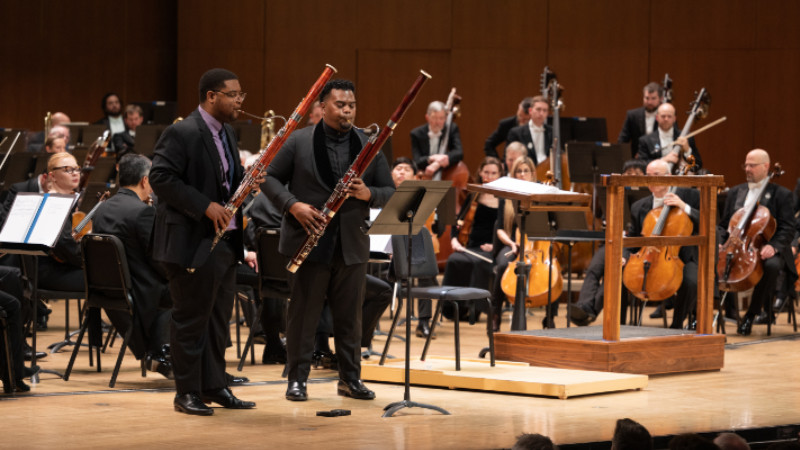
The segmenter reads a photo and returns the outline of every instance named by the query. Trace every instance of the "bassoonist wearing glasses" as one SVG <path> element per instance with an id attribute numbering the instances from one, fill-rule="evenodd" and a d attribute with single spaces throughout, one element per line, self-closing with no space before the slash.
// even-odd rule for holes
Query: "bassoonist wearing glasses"
<path id="1" fill-rule="evenodd" d="M 214 411 L 203 402 L 213 402 L 230 409 L 247 409 L 255 407 L 255 403 L 239 400 L 228 390 L 225 374 L 225 349 L 235 292 L 236 266 L 244 258 L 242 212 L 231 215 L 224 206 L 243 179 L 244 170 L 240 163 L 236 136 L 229 123 L 235 121 L 245 96 L 236 75 L 224 69 L 212 69 L 201 77 L 199 85 L 199 107 L 182 121 L 168 127 L 157 142 L 150 177 L 151 186 L 158 197 L 153 244 L 153 258 L 162 263 L 166 271 L 173 302 L 172 319 L 170 326 L 170 349 L 177 394 L 173 403 L 175 411 L 196 415 L 211 415 Z M 212 241 L 217 231 L 227 229 L 226 238 L 210 252 Z"/>

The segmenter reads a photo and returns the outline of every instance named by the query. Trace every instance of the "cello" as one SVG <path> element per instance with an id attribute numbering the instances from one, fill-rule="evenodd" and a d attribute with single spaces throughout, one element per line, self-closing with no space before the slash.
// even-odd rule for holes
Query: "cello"
<path id="1" fill-rule="evenodd" d="M 663 300 L 670 297 L 676 293 L 683 283 L 683 261 L 679 258 L 680 246 L 645 246 L 640 249 L 638 253 L 631 255 L 623 271 L 623 285 L 636 297 L 643 300 Z M 642 235 L 647 237 L 668 236 L 691 236 L 693 229 L 693 224 L 690 217 L 681 209 L 677 209 L 665 204 L 661 207 L 652 209 L 645 218 L 642 228 Z M 684 166 L 681 176 L 693 166 L 693 157 L 689 156 L 691 165 Z M 671 187 L 668 192 L 673 194 L 677 188 Z"/>
<path id="2" fill-rule="evenodd" d="M 528 239 L 525 246 L 526 265 L 531 266 L 526 280 L 528 285 L 526 291 L 525 302 L 526 308 L 545 306 L 548 304 L 548 292 L 552 292 L 550 299 L 554 302 L 561 297 L 563 290 L 563 279 L 560 265 L 557 258 L 550 259 L 550 241 L 536 241 Z M 503 291 L 511 304 L 515 304 L 517 283 L 516 264 L 523 253 L 520 249 L 515 260 L 509 262 L 508 266 L 502 276 L 501 285 Z M 547 173 L 545 184 L 553 185 L 553 178 L 552 173 Z M 518 229 L 516 239 L 518 246 L 520 241 L 520 234 Z"/>
<path id="3" fill-rule="evenodd" d="M 730 220 L 728 228 L 729 237 L 719 251 L 719 260 L 716 268 L 719 279 L 719 288 L 724 291 L 739 292 L 751 289 L 758 283 L 763 275 L 763 262 L 760 256 L 761 248 L 769 242 L 776 230 L 777 224 L 767 208 L 760 205 L 770 181 L 781 176 L 783 172 L 779 163 L 775 163 L 774 169 L 770 174 L 757 196 L 757 200 L 748 207 L 739 209 Z"/>

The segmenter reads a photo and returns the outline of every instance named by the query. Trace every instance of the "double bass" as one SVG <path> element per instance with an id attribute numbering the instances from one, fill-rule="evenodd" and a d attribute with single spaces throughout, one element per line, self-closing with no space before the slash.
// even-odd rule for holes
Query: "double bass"
<path id="1" fill-rule="evenodd" d="M 674 99 L 672 86 L 674 81 L 670 78 L 668 73 L 666 73 L 664 79 L 662 83 L 663 94 L 662 103 L 668 103 L 672 104 Z"/>
<path id="2" fill-rule="evenodd" d="M 657 301 L 667 299 L 676 293 L 683 283 L 683 274 L 684 262 L 679 258 L 680 246 L 645 246 L 640 249 L 638 253 L 631 255 L 623 271 L 623 284 L 634 296 L 640 299 Z M 647 237 L 668 236 L 691 236 L 693 229 L 693 224 L 690 217 L 682 210 L 665 204 L 661 207 L 652 209 L 645 218 L 642 228 L 642 235 Z M 694 164 L 685 166 L 682 175 Z M 677 188 L 671 187 L 668 192 L 673 194 Z M 689 160 L 693 163 L 691 155 Z"/>
<path id="3" fill-rule="evenodd" d="M 688 137 L 695 120 L 703 119 L 707 116 L 710 103 L 710 96 L 704 87 L 700 91 L 695 100 L 690 103 L 691 109 L 688 117 L 681 131 L 679 138 Z M 677 174 L 683 170 L 688 163 L 679 144 L 673 144 L 671 151 L 679 155 L 679 162 L 673 166 L 673 173 Z"/>
<path id="4" fill-rule="evenodd" d="M 767 208 L 760 205 L 770 181 L 784 174 L 779 163 L 775 163 L 773 170 L 757 195 L 757 200 L 748 207 L 739 209 L 730 220 L 728 228 L 729 237 L 719 251 L 719 258 L 717 269 L 720 290 L 726 291 L 739 292 L 751 289 L 760 281 L 763 274 L 763 262 L 760 256 L 761 248 L 768 243 L 776 231 L 777 225 L 776 221 Z"/>
<path id="5" fill-rule="evenodd" d="M 469 171 L 466 165 L 460 160 L 458 164 L 450 164 L 447 168 L 441 169 L 431 177 L 424 173 L 421 173 L 419 178 L 423 180 L 446 180 L 453 181 L 453 186 L 456 190 L 457 196 L 457 204 L 461 204 L 466 199 L 466 184 L 472 181 Z M 454 117 L 460 116 L 460 103 L 462 99 L 456 92 L 456 88 L 452 88 L 445 105 L 446 119 L 438 149 L 435 154 L 444 156 L 447 152 L 449 144 L 449 137 Z"/>
<path id="6" fill-rule="evenodd" d="M 570 182 L 567 155 L 562 149 L 562 141 L 560 131 L 560 110 L 563 106 L 561 99 L 561 94 L 564 88 L 558 83 L 556 74 L 546 66 L 541 78 L 541 95 L 549 102 L 552 114 L 553 144 L 551 148 L 549 157 L 537 165 L 536 170 L 537 179 L 543 180 L 547 179 L 547 172 L 552 173 L 553 182 L 555 186 L 562 190 L 570 190 Z"/>

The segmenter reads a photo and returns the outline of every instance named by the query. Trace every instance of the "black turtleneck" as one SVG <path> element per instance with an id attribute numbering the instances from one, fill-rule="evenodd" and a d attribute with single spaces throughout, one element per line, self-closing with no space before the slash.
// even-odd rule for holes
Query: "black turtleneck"
<path id="1" fill-rule="evenodd" d="M 332 170 L 337 181 L 342 178 L 349 168 L 350 164 L 350 146 L 349 137 L 351 130 L 344 132 L 338 132 L 323 122 L 323 127 L 325 135 L 325 143 Z"/>

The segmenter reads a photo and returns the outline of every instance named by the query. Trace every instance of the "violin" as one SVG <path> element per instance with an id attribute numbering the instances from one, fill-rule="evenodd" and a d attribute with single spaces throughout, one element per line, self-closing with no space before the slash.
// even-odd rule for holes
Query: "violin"
<path id="1" fill-rule="evenodd" d="M 630 257 L 623 271 L 623 285 L 637 298 L 654 301 L 663 300 L 675 294 L 682 285 L 684 262 L 679 258 L 680 246 L 644 246 L 638 252 Z M 652 209 L 645 218 L 641 234 L 648 237 L 667 236 L 691 236 L 693 229 L 693 224 L 690 217 L 682 210 L 665 204 L 661 207 Z M 680 175 L 685 174 L 694 164 L 694 158 L 689 156 L 690 165 L 684 166 Z M 677 188 L 671 187 L 668 192 L 673 194 Z"/>
<path id="2" fill-rule="evenodd" d="M 110 197 L 110 192 L 108 191 L 102 194 L 98 193 L 98 203 L 87 213 L 77 211 L 73 214 L 72 219 L 73 229 L 72 236 L 77 242 L 84 236 L 92 231 L 92 224 L 91 219 L 100 205 Z"/>
<path id="3" fill-rule="evenodd" d="M 457 238 L 460 244 L 465 247 L 468 242 L 474 220 L 475 213 L 477 209 L 477 204 L 476 200 L 478 195 L 477 193 L 470 193 L 467 197 L 460 210 L 457 216 L 457 223 L 459 227 L 459 232 Z"/>
<path id="4" fill-rule="evenodd" d="M 526 279 L 527 285 L 525 300 L 526 308 L 545 306 L 548 302 L 548 291 L 551 291 L 551 299 L 555 302 L 563 293 L 563 279 L 560 265 L 557 258 L 550 259 L 550 241 L 535 241 L 527 240 L 524 253 L 526 258 L 525 262 L 530 268 Z M 509 263 L 501 279 L 501 286 L 509 301 L 514 304 L 516 300 L 517 278 L 515 271 L 516 265 L 523 253 L 520 249 L 515 260 Z M 548 181 L 543 184 L 554 184 L 552 173 L 548 172 L 545 176 Z M 520 242 L 520 234 L 518 229 L 516 239 L 518 246 Z"/>
<path id="5" fill-rule="evenodd" d="M 761 248 L 766 245 L 775 233 L 777 226 L 776 221 L 771 215 L 768 209 L 760 204 L 770 181 L 781 176 L 783 172 L 779 163 L 775 163 L 774 169 L 770 174 L 767 181 L 758 193 L 757 201 L 748 207 L 739 209 L 730 220 L 728 228 L 729 237 L 719 251 L 719 259 L 717 267 L 717 274 L 719 278 L 719 289 L 726 291 L 739 292 L 751 289 L 758 283 L 763 275 L 763 262 L 760 256 Z"/>

